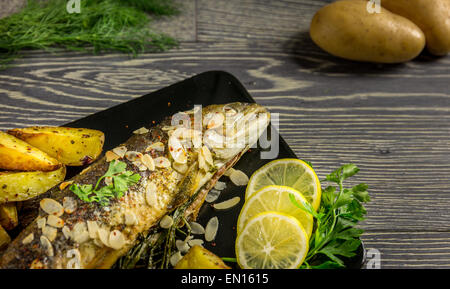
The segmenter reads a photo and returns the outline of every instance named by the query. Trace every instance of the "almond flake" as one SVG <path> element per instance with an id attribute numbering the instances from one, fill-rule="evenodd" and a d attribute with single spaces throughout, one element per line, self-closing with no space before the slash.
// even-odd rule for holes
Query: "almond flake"
<path id="1" fill-rule="evenodd" d="M 234 170 L 230 175 L 229 177 L 232 182 L 237 186 L 244 186 L 248 184 L 249 180 L 248 176 L 243 172 L 239 170 Z"/>
<path id="2" fill-rule="evenodd" d="M 112 162 L 110 161 L 116 160 L 120 158 L 121 157 L 112 151 L 107 151 L 105 154 L 106 160 L 108 162 Z"/>
<path id="3" fill-rule="evenodd" d="M 139 160 L 142 156 L 142 153 L 134 151 L 127 151 L 125 154 L 126 159 L 130 161 L 130 162 L 134 162 Z"/>
<path id="4" fill-rule="evenodd" d="M 148 146 L 145 150 L 145 152 L 149 152 L 149 151 L 153 150 L 161 152 L 164 152 L 165 148 L 164 144 L 161 142 L 156 142 Z"/>
<path id="5" fill-rule="evenodd" d="M 138 224 L 138 220 L 134 212 L 130 211 L 127 211 L 125 214 L 125 224 L 128 225 L 136 225 Z"/>
<path id="6" fill-rule="evenodd" d="M 43 211 L 50 215 L 60 216 L 64 213 L 64 209 L 62 205 L 58 202 L 52 199 L 48 198 L 45 198 L 40 201 L 40 206 Z"/>
<path id="7" fill-rule="evenodd" d="M 159 157 L 154 159 L 155 165 L 156 167 L 161 168 L 166 168 L 171 166 L 171 164 L 169 160 L 167 158 L 163 157 Z"/>
<path id="8" fill-rule="evenodd" d="M 176 243 L 176 247 L 181 253 L 185 253 L 189 251 L 190 247 L 187 242 L 188 241 L 176 240 L 175 245 Z"/>
<path id="9" fill-rule="evenodd" d="M 89 240 L 89 233 L 85 222 L 78 222 L 73 228 L 72 233 L 72 237 L 75 242 L 79 244 L 81 244 Z"/>
<path id="10" fill-rule="evenodd" d="M 52 257 L 54 256 L 54 252 L 53 247 L 51 243 L 47 237 L 43 236 L 41 236 L 40 239 L 41 244 L 46 253 L 48 257 Z"/>
<path id="11" fill-rule="evenodd" d="M 108 229 L 104 228 L 99 228 L 98 231 L 98 235 L 100 240 L 104 245 L 109 247 L 110 246 L 109 241 L 110 231 Z"/>
<path id="12" fill-rule="evenodd" d="M 52 242 L 56 238 L 57 234 L 57 229 L 53 227 L 49 226 L 45 226 L 42 230 L 42 234 L 46 237 L 48 238 L 48 240 Z"/>
<path id="13" fill-rule="evenodd" d="M 165 215 L 161 220 L 159 224 L 160 224 L 160 227 L 166 229 L 170 228 L 173 224 L 173 220 L 171 216 Z"/>
<path id="14" fill-rule="evenodd" d="M 229 209 L 233 207 L 239 203 L 240 201 L 240 197 L 235 197 L 228 200 L 224 201 L 220 203 L 213 204 L 213 208 L 219 210 L 224 210 Z"/>
<path id="15" fill-rule="evenodd" d="M 153 182 L 149 182 L 146 187 L 146 191 L 145 195 L 146 201 L 149 206 L 155 206 L 157 202 L 157 187 Z"/>
<path id="16" fill-rule="evenodd" d="M 77 208 L 77 203 L 75 199 L 71 197 L 64 197 L 63 200 L 63 205 L 64 211 L 68 214 L 72 214 Z"/>
<path id="17" fill-rule="evenodd" d="M 155 164 L 153 159 L 150 155 L 146 154 L 144 154 L 141 159 L 142 164 L 146 166 L 150 171 L 154 171 L 155 169 Z"/>
<path id="18" fill-rule="evenodd" d="M 109 240 L 110 247 L 116 250 L 118 250 L 120 249 L 125 245 L 126 241 L 123 235 L 120 231 L 116 230 L 115 230 L 110 233 Z"/>
<path id="19" fill-rule="evenodd" d="M 215 189 L 220 191 L 225 189 L 226 188 L 226 184 L 225 182 L 217 181 L 215 185 L 214 186 Z"/>
<path id="20" fill-rule="evenodd" d="M 22 241 L 22 244 L 26 245 L 27 244 L 31 243 L 34 239 L 34 235 L 35 234 L 31 233 L 25 237 Z"/>
<path id="21" fill-rule="evenodd" d="M 61 189 L 59 190 L 64 190 L 67 186 L 73 183 L 73 181 L 67 181 L 62 183 L 61 183 L 59 187 Z"/>
<path id="22" fill-rule="evenodd" d="M 211 203 L 217 200 L 221 193 L 221 191 L 213 189 L 211 189 L 209 193 L 207 195 L 205 199 L 206 202 Z"/>
<path id="23" fill-rule="evenodd" d="M 175 267 L 178 262 L 183 258 L 181 254 L 181 252 L 177 251 L 179 252 L 174 253 L 170 258 L 170 262 L 173 267 Z"/>
<path id="24" fill-rule="evenodd" d="M 49 225 L 55 228 L 62 228 L 64 225 L 64 220 L 63 220 L 60 218 L 53 215 L 49 215 L 47 218 L 47 225 Z"/>
<path id="25" fill-rule="evenodd" d="M 143 127 L 140 128 L 132 132 L 135 134 L 145 134 L 149 132 L 149 130 L 147 128 Z"/>
<path id="26" fill-rule="evenodd" d="M 191 228 L 191 233 L 196 235 L 200 235 L 205 233 L 205 231 L 204 227 L 200 224 L 196 222 L 190 222 L 189 224 Z"/>
<path id="27" fill-rule="evenodd" d="M 189 240 L 188 243 L 191 247 L 196 246 L 196 245 L 199 246 L 203 246 L 204 242 L 203 240 L 199 239 L 191 239 L 193 240 Z"/>
<path id="28" fill-rule="evenodd" d="M 98 231 L 99 227 L 96 221 L 86 221 L 87 225 L 89 236 L 91 239 L 94 239 L 98 237 Z"/>
<path id="29" fill-rule="evenodd" d="M 228 177 L 236 170 L 234 168 L 230 167 L 226 172 L 225 170 L 224 176 L 228 176 Z"/>
<path id="30" fill-rule="evenodd" d="M 112 150 L 113 152 L 121 158 L 123 158 L 124 157 L 126 152 L 127 152 L 127 148 L 124 146 L 119 146 L 121 147 L 117 147 Z"/>
<path id="31" fill-rule="evenodd" d="M 205 240 L 209 242 L 214 240 L 216 236 L 218 230 L 219 224 L 218 218 L 216 217 L 214 217 L 209 220 L 205 229 Z"/>
<path id="32" fill-rule="evenodd" d="M 64 226 L 62 229 L 62 232 L 65 238 L 68 239 L 72 238 L 72 234 L 70 228 L 68 226 Z"/>
<path id="33" fill-rule="evenodd" d="M 46 223 L 46 218 L 44 217 L 39 217 L 37 220 L 37 225 L 39 229 L 43 229 L 45 227 Z"/>

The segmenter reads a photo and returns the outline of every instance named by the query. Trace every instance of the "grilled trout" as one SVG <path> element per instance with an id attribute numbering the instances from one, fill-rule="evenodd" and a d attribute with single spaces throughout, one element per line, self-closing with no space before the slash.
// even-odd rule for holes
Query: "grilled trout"
<path id="1" fill-rule="evenodd" d="M 139 234 L 146 232 L 157 224 L 165 216 L 194 196 L 195 199 L 185 213 L 187 218 L 194 220 L 208 192 L 227 169 L 234 165 L 244 152 L 256 142 L 269 123 L 270 116 L 266 109 L 256 104 L 232 103 L 224 105 L 212 105 L 204 108 L 196 107 L 192 110 L 178 113 L 155 126 L 137 130 L 133 136 L 123 144 L 108 152 L 103 157 L 73 178 L 48 192 L 35 201 L 40 206 L 36 210 L 38 214 L 7 248 L 0 260 L 0 268 L 110 268 L 117 260 L 135 245 Z M 102 178 L 111 166 L 117 162 L 126 163 L 126 170 L 139 175 L 139 179 L 128 187 L 121 197 L 110 197 L 108 204 L 84 200 L 74 193 L 74 186 L 95 185 L 99 182 L 100 186 L 116 185 L 112 178 Z"/>

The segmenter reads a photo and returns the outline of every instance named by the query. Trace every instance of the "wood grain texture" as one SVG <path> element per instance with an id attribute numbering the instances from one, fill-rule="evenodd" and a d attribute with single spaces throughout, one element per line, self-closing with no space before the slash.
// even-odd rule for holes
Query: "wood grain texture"
<path id="1" fill-rule="evenodd" d="M 301 0 L 295 1 L 221 1 L 199 0 L 189 2 L 190 11 L 184 20 L 169 33 L 182 33 L 179 26 L 195 27 L 195 33 L 188 35 L 179 48 L 165 53 L 145 54 L 135 59 L 119 54 L 91 55 L 69 52 L 28 52 L 11 67 L 0 72 L 0 129 L 36 125 L 60 125 L 153 91 L 202 72 L 210 70 L 225 70 L 236 76 L 258 102 L 268 107 L 272 113 L 280 113 L 280 130 L 282 135 L 300 158 L 311 161 L 320 178 L 343 163 L 355 162 L 362 170 L 352 183 L 365 182 L 369 184 L 372 201 L 368 206 L 368 219 L 361 225 L 366 231 L 364 238 L 367 248 L 376 248 L 382 252 L 382 268 L 410 267 L 415 268 L 450 268 L 450 199 L 449 179 L 450 171 L 450 57 L 437 58 L 424 54 L 412 62 L 396 65 L 365 64 L 338 59 L 320 50 L 310 39 L 307 32 L 310 18 L 321 5 L 330 1 Z"/>

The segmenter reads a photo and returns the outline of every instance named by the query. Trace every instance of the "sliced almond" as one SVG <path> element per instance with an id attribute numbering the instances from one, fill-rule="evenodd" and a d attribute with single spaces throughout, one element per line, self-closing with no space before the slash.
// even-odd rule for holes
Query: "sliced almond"
<path id="1" fill-rule="evenodd" d="M 62 228 L 62 232 L 64 236 L 66 239 L 70 239 L 72 238 L 72 234 L 70 228 L 67 226 L 65 226 Z"/>
<path id="2" fill-rule="evenodd" d="M 112 151 L 107 151 L 105 154 L 106 160 L 108 162 L 112 162 L 110 161 L 116 160 L 120 158 L 120 156 Z"/>
<path id="3" fill-rule="evenodd" d="M 160 227 L 166 229 L 170 228 L 173 224 L 173 220 L 171 216 L 167 215 L 165 215 L 161 220 L 159 224 L 160 224 Z"/>
<path id="4" fill-rule="evenodd" d="M 164 144 L 161 142 L 156 142 L 148 146 L 145 150 L 145 152 L 150 152 L 148 151 L 155 150 L 160 152 L 164 152 L 165 148 Z"/>
<path id="5" fill-rule="evenodd" d="M 119 146 L 121 147 L 117 147 L 112 150 L 113 152 L 121 158 L 123 158 L 124 157 L 126 152 L 127 152 L 127 148 L 124 146 Z"/>
<path id="6" fill-rule="evenodd" d="M 154 171 L 155 169 L 155 163 L 153 159 L 150 155 L 146 154 L 144 154 L 141 159 L 142 164 L 151 171 Z"/>
<path id="7" fill-rule="evenodd" d="M 146 171 L 148 168 L 139 160 L 132 162 L 133 165 L 139 169 L 139 171 Z"/>
<path id="8" fill-rule="evenodd" d="M 58 217 L 53 215 L 49 215 L 47 218 L 47 225 L 49 225 L 55 228 L 62 228 L 64 225 L 64 220 Z"/>
<path id="9" fill-rule="evenodd" d="M 213 189 L 211 189 L 209 193 L 207 195 L 205 199 L 206 202 L 211 203 L 217 200 L 221 193 L 221 191 Z"/>
<path id="10" fill-rule="evenodd" d="M 228 177 L 236 170 L 234 168 L 230 167 L 226 172 L 225 170 L 224 176 L 228 176 Z"/>
<path id="11" fill-rule="evenodd" d="M 220 203 L 213 204 L 213 208 L 219 210 L 224 210 L 229 209 L 233 207 L 239 203 L 240 201 L 240 197 L 235 197 L 228 200 L 224 201 Z"/>
<path id="12" fill-rule="evenodd" d="M 203 240 L 199 239 L 191 239 L 193 240 L 189 240 L 188 243 L 191 247 L 198 245 L 199 246 L 203 246 L 204 242 Z"/>
<path id="13" fill-rule="evenodd" d="M 25 237 L 22 241 L 22 244 L 26 245 L 27 244 L 31 243 L 34 239 L 34 235 L 35 234 L 31 233 Z"/>
<path id="14" fill-rule="evenodd" d="M 74 198 L 70 197 L 64 197 L 63 202 L 63 206 L 64 210 L 67 214 L 71 214 L 75 212 L 77 208 L 77 202 Z"/>
<path id="15" fill-rule="evenodd" d="M 187 172 L 188 168 L 189 168 L 187 164 L 181 164 L 174 162 L 172 165 L 173 169 L 179 173 L 181 174 L 185 174 Z"/>
<path id="16" fill-rule="evenodd" d="M 116 250 L 118 250 L 122 248 L 125 244 L 126 242 L 125 238 L 121 232 L 117 230 L 115 230 L 111 232 L 109 238 L 109 243 L 110 247 Z"/>
<path id="17" fill-rule="evenodd" d="M 205 240 L 209 242 L 214 240 L 216 236 L 218 230 L 219 224 L 218 218 L 216 217 L 214 217 L 209 220 L 205 229 Z"/>
<path id="18" fill-rule="evenodd" d="M 248 176 L 243 172 L 240 170 L 234 170 L 230 175 L 229 177 L 232 182 L 237 186 L 244 186 L 248 184 L 249 180 Z"/>
<path id="19" fill-rule="evenodd" d="M 132 132 L 135 134 L 145 134 L 149 132 L 149 130 L 147 128 L 143 127 L 140 128 Z"/>
<path id="20" fill-rule="evenodd" d="M 61 191 L 62 190 L 63 190 L 68 186 L 74 182 L 72 181 L 67 181 L 62 183 L 61 183 L 59 187 Z"/>
<path id="21" fill-rule="evenodd" d="M 47 237 L 42 235 L 40 238 L 40 241 L 42 246 L 45 251 L 47 256 L 49 257 L 53 257 L 54 256 L 54 252 L 53 247 L 51 243 Z"/>
<path id="22" fill-rule="evenodd" d="M 125 154 L 126 159 L 130 161 L 131 162 L 139 161 L 142 156 L 142 153 L 134 151 L 127 151 Z"/>
<path id="23" fill-rule="evenodd" d="M 78 223 L 74 225 L 72 232 L 72 238 L 76 243 L 81 244 L 89 240 L 89 234 L 86 223 L 84 222 L 78 222 Z"/>
<path id="24" fill-rule="evenodd" d="M 104 245 L 109 247 L 110 246 L 109 241 L 110 231 L 108 229 L 104 228 L 99 228 L 98 231 L 98 236 L 100 240 L 103 244 Z"/>
<path id="25" fill-rule="evenodd" d="M 43 229 L 45 227 L 46 223 L 46 218 L 44 217 L 38 217 L 37 222 L 36 220 L 37 224 L 37 225 L 39 229 Z"/>
<path id="26" fill-rule="evenodd" d="M 92 239 L 94 239 L 98 237 L 98 231 L 99 227 L 96 221 L 95 221 L 90 220 L 86 222 L 87 224 L 87 225 L 89 236 Z"/>
<path id="27" fill-rule="evenodd" d="M 193 234 L 200 235 L 205 233 L 205 231 L 204 227 L 200 224 L 196 222 L 190 222 L 189 224 L 191 229 L 191 233 Z"/>
<path id="28" fill-rule="evenodd" d="M 220 191 L 225 189 L 226 188 L 226 184 L 225 182 L 217 181 L 215 185 L 214 184 L 214 189 L 215 189 Z"/>
<path id="29" fill-rule="evenodd" d="M 166 168 L 171 166 L 170 160 L 165 157 L 158 157 L 154 159 L 155 165 L 156 167 L 161 168 Z"/>
<path id="30" fill-rule="evenodd" d="M 58 202 L 52 199 L 48 198 L 45 198 L 40 201 L 40 206 L 43 211 L 50 215 L 60 216 L 64 213 L 64 209 L 62 205 Z"/>
<path id="31" fill-rule="evenodd" d="M 178 138 L 174 135 L 173 135 L 169 138 L 168 143 L 169 151 L 174 161 L 182 164 L 187 162 L 187 155 L 185 150 L 182 144 Z"/>
<path id="32" fill-rule="evenodd" d="M 211 152 L 207 146 L 203 146 L 201 149 L 201 152 L 204 157 L 205 161 L 211 166 L 215 165 L 214 164 L 213 158 Z"/>
<path id="33" fill-rule="evenodd" d="M 177 249 L 182 253 L 187 253 L 189 251 L 190 247 L 187 242 L 188 241 L 176 240 L 175 244 Z"/>
<path id="34" fill-rule="evenodd" d="M 177 251 L 177 252 L 173 254 L 170 258 L 170 262 L 173 267 L 175 267 L 178 262 L 183 258 L 181 254 L 181 252 Z"/>
<path id="35" fill-rule="evenodd" d="M 145 195 L 146 201 L 149 206 L 156 206 L 157 202 L 157 187 L 153 182 L 149 182 L 146 186 L 146 190 Z"/>
<path id="36" fill-rule="evenodd" d="M 58 235 L 58 230 L 55 228 L 49 226 L 45 226 L 42 230 L 42 234 L 46 237 L 47 237 L 50 242 L 53 242 L 55 240 L 57 233 Z"/>
<path id="37" fill-rule="evenodd" d="M 135 213 L 129 210 L 125 214 L 125 224 L 128 225 L 136 225 L 138 224 L 138 220 Z"/>

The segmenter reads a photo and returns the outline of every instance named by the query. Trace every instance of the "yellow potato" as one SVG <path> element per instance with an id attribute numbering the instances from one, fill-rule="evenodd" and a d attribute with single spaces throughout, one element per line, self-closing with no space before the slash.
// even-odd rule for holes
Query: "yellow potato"
<path id="1" fill-rule="evenodd" d="M 175 269 L 230 269 L 230 267 L 225 264 L 218 256 L 200 246 L 196 245 L 191 248 L 185 256 L 179 261 L 175 267 Z"/>
<path id="2" fill-rule="evenodd" d="M 15 203 L 8 203 L 0 205 L 0 225 L 6 229 L 6 230 L 10 230 L 14 228 L 18 225 L 18 217 L 16 205 Z"/>
<path id="3" fill-rule="evenodd" d="M 425 38 L 424 34 L 419 27 L 409 20 L 401 16 L 392 13 L 385 9 L 381 8 L 381 13 L 374 13 L 370 14 L 367 9 L 367 1 L 345 0 L 341 0 L 327 5 L 320 9 L 313 17 L 310 28 L 310 34 L 313 41 L 321 48 L 333 55 L 351 60 L 371 62 L 388 63 L 396 63 L 405 62 L 414 58 L 422 51 L 425 45 Z"/>
<path id="4" fill-rule="evenodd" d="M 40 150 L 25 142 L 9 134 L 0 131 L 0 168 L 8 170 L 35 171 L 37 170 L 42 171 L 52 171 L 60 167 L 61 165 L 58 161 Z"/>
<path id="5" fill-rule="evenodd" d="M 80 128 L 56 127 L 30 127 L 26 128 L 9 130 L 8 133 L 17 137 L 43 151 L 66 165 L 73 166 L 78 166 L 88 164 L 95 160 L 101 154 L 104 142 L 104 136 L 103 132 L 96 130 Z"/>
<path id="6" fill-rule="evenodd" d="M 382 0 L 381 4 L 385 8 L 396 14 L 406 17 L 420 27 L 425 34 L 427 48 L 432 54 L 439 55 L 445 55 L 450 52 L 450 0 Z"/>
<path id="7" fill-rule="evenodd" d="M 24 201 L 39 195 L 47 191 L 54 186 L 64 180 L 66 172 L 65 166 L 63 166 L 55 171 L 45 172 L 40 171 L 28 172 L 0 172 L 0 204 L 8 202 L 19 201 Z"/>
<path id="8" fill-rule="evenodd" d="M 10 237 L 3 227 L 0 224 L 0 250 L 4 248 L 11 242 L 11 238 Z"/>

